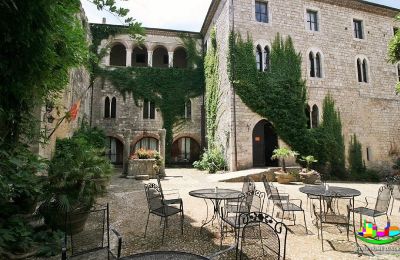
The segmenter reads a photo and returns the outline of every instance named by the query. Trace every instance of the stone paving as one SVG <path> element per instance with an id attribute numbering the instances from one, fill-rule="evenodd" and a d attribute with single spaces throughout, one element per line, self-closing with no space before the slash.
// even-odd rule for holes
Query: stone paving
<path id="1" fill-rule="evenodd" d="M 142 252 L 160 250 L 174 250 L 185 251 L 207 256 L 213 255 L 221 250 L 219 246 L 219 228 L 217 224 L 209 225 L 200 233 L 201 222 L 206 218 L 206 205 L 204 200 L 192 197 L 188 194 L 190 190 L 205 188 L 212 188 L 216 187 L 223 188 L 241 189 L 243 183 L 237 182 L 219 182 L 220 177 L 216 175 L 211 175 L 192 169 L 166 169 L 167 177 L 161 182 L 164 190 L 174 189 L 179 191 L 180 196 L 183 200 L 185 217 L 184 226 L 184 235 L 181 237 L 179 217 L 175 216 L 169 218 L 169 229 L 167 229 L 164 244 L 161 244 L 162 226 L 160 226 L 160 218 L 151 215 L 147 235 L 144 239 L 144 232 L 148 210 L 143 185 L 148 182 L 156 182 L 156 180 L 144 181 L 120 178 L 117 172 L 111 181 L 108 194 L 104 197 L 99 199 L 100 203 L 109 201 L 111 213 L 111 224 L 123 235 L 123 243 L 122 256 Z M 328 227 L 324 230 L 325 252 L 321 251 L 321 242 L 317 237 L 317 230 L 312 221 L 310 212 L 307 206 L 306 211 L 306 218 L 309 234 L 305 233 L 302 214 L 298 212 L 296 226 L 290 226 L 287 239 L 287 259 L 400 259 L 400 241 L 389 245 L 397 250 L 397 254 L 380 254 L 373 258 L 367 254 L 360 257 L 355 252 L 354 236 L 350 236 L 350 242 L 346 238 L 346 233 L 343 228 L 341 234 L 337 227 Z M 360 200 L 359 205 L 363 201 L 365 196 L 375 197 L 381 184 L 366 184 L 342 183 L 336 182 L 329 185 L 355 188 L 361 191 L 361 196 L 355 199 Z M 291 198 L 298 198 L 303 200 L 304 207 L 306 207 L 306 195 L 299 192 L 300 183 L 285 185 L 274 183 L 280 191 L 289 193 Z M 392 225 L 400 226 L 399 202 L 395 202 L 393 213 L 391 217 Z M 234 259 L 234 250 L 218 256 L 212 259 Z M 233 242 L 233 236 L 224 239 L 222 250 L 228 248 Z M 387 218 L 379 217 L 376 221 L 383 226 Z M 256 182 L 256 188 L 265 191 L 262 182 Z M 359 218 L 356 214 L 356 225 L 357 227 Z M 284 221 L 288 224 L 292 224 L 289 219 Z M 235 172 L 235 176 L 241 174 Z M 271 210 L 267 213 L 271 214 Z"/>

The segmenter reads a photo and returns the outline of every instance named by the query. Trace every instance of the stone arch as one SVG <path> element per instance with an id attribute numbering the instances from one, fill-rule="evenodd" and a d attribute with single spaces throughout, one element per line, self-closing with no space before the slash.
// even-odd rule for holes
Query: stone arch
<path id="1" fill-rule="evenodd" d="M 131 59 L 133 68 L 134 67 L 147 67 L 148 65 L 148 54 L 147 47 L 144 45 L 137 45 L 139 46 L 135 46 L 132 51 L 132 59 Z"/>
<path id="2" fill-rule="evenodd" d="M 307 104 L 305 108 L 305 113 L 307 120 L 307 128 L 310 129 L 311 127 L 311 109 L 309 105 Z"/>
<path id="3" fill-rule="evenodd" d="M 278 148 L 278 137 L 272 124 L 268 120 L 262 119 L 257 122 L 253 129 L 252 133 L 253 155 L 253 166 L 255 167 L 260 166 L 258 167 L 271 166 L 278 166 L 278 160 L 272 160 L 271 158 L 274 149 Z"/>
<path id="4" fill-rule="evenodd" d="M 167 68 L 169 65 L 169 58 L 167 48 L 159 45 L 155 47 L 153 52 L 152 59 L 152 66 L 154 67 Z"/>
<path id="5" fill-rule="evenodd" d="M 189 137 L 193 139 L 198 143 L 200 144 L 201 142 L 201 137 L 200 139 L 199 135 L 190 133 L 182 133 L 175 135 L 173 138 L 173 142 L 174 142 L 180 138 L 185 137 Z"/>
<path id="6" fill-rule="evenodd" d="M 184 47 L 180 46 L 174 50 L 173 57 L 173 67 L 176 68 L 187 68 L 188 64 L 187 63 L 187 53 Z"/>
<path id="7" fill-rule="evenodd" d="M 263 53 L 262 49 L 260 45 L 257 45 L 256 48 L 256 66 L 258 71 L 263 71 Z"/>
<path id="8" fill-rule="evenodd" d="M 317 128 L 319 125 L 319 109 L 317 105 L 315 103 L 312 107 L 311 116 L 311 124 L 312 128 Z"/>
<path id="9" fill-rule="evenodd" d="M 136 135 L 132 140 L 130 144 L 130 152 L 131 154 L 135 152 L 135 148 L 136 144 L 142 140 L 142 139 L 147 138 L 151 138 L 157 140 L 157 151 L 160 151 L 160 137 L 158 134 L 150 133 L 141 133 L 143 134 Z"/>
<path id="10" fill-rule="evenodd" d="M 355 65 L 357 73 L 356 74 L 357 81 L 361 83 L 369 83 L 370 81 L 370 63 L 368 58 L 364 55 L 357 55 L 355 58 Z"/>
<path id="11" fill-rule="evenodd" d="M 312 47 L 307 50 L 308 64 L 307 66 L 309 73 L 308 72 L 309 77 L 318 78 L 323 78 L 324 76 L 324 65 L 323 67 L 324 61 L 324 55 L 322 51 L 318 48 Z"/>
<path id="12" fill-rule="evenodd" d="M 117 42 L 115 42 L 110 49 L 110 60 L 109 65 L 112 66 L 126 66 L 126 47 L 123 43 Z"/>
<path id="13" fill-rule="evenodd" d="M 191 163 L 199 159 L 200 153 L 200 143 L 189 135 L 182 134 L 179 138 L 175 138 L 175 139 L 172 144 L 171 151 L 171 160 L 176 163 Z"/>
<path id="14" fill-rule="evenodd" d="M 116 165 L 122 165 L 123 163 L 124 147 L 124 143 L 122 139 L 121 138 L 111 134 L 112 135 L 107 135 L 106 140 L 106 150 L 105 154 L 106 156 L 111 162 L 112 163 Z"/>

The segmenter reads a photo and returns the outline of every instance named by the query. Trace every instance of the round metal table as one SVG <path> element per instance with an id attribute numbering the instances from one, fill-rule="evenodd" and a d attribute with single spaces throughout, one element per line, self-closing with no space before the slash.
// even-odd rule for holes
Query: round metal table
<path id="1" fill-rule="evenodd" d="M 202 189 L 190 191 L 189 194 L 191 196 L 204 199 L 207 209 L 207 216 L 206 220 L 204 220 L 200 230 L 202 230 L 203 227 L 209 223 L 214 221 L 215 219 L 219 217 L 219 212 L 220 204 L 222 200 L 231 200 L 238 199 L 243 193 L 240 191 L 231 189 L 215 188 L 212 188 L 208 189 Z M 211 200 L 211 201 L 213 205 L 213 214 L 209 220 L 208 219 L 208 207 L 207 200 Z"/>
<path id="2" fill-rule="evenodd" d="M 122 259 L 126 260 L 130 259 L 135 260 L 133 259 L 152 260 L 164 260 L 162 259 L 169 260 L 208 260 L 209 258 L 194 254 L 185 252 L 173 251 L 156 251 L 154 252 L 148 252 L 136 254 L 129 256 L 123 257 Z"/>
<path id="3" fill-rule="evenodd" d="M 319 196 L 320 212 L 322 216 L 322 200 L 325 200 L 327 203 L 327 212 L 329 209 L 333 212 L 331 204 L 333 197 L 340 198 L 346 198 L 350 199 L 351 203 L 351 207 L 354 208 L 354 197 L 361 195 L 361 192 L 355 189 L 342 187 L 333 186 L 325 185 L 317 185 L 313 186 L 309 185 L 311 186 L 306 186 L 299 188 L 299 191 L 308 195 Z M 358 244 L 356 234 L 354 216 L 354 212 L 355 211 L 351 210 L 353 219 L 353 229 L 356 243 L 358 247 Z M 324 250 L 323 241 L 322 225 L 322 221 L 320 221 L 321 236 L 322 250 Z"/>

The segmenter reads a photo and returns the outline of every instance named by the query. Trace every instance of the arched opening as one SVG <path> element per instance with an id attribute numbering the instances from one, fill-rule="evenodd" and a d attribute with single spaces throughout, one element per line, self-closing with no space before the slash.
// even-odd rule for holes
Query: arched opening
<path id="1" fill-rule="evenodd" d="M 358 82 L 362 82 L 363 81 L 362 78 L 362 70 L 361 65 L 362 67 L 361 62 L 361 60 L 359 59 L 357 59 L 357 68 Z"/>
<path id="2" fill-rule="evenodd" d="M 363 82 L 367 83 L 368 81 L 368 73 L 367 71 L 368 67 L 366 59 L 364 59 L 362 64 L 363 78 Z"/>
<path id="3" fill-rule="evenodd" d="M 200 151 L 200 146 L 193 138 L 187 137 L 183 137 L 174 141 L 172 145 L 171 154 L 171 158 L 172 162 L 177 163 L 191 163 L 199 159 Z"/>
<path id="4" fill-rule="evenodd" d="M 186 119 L 191 119 L 192 114 L 191 107 L 191 100 L 189 100 L 185 102 L 185 109 L 184 114 L 185 112 L 184 117 Z"/>
<path id="5" fill-rule="evenodd" d="M 312 128 L 314 128 L 318 127 L 319 123 L 319 110 L 317 105 L 313 105 L 312 110 Z"/>
<path id="6" fill-rule="evenodd" d="M 263 71 L 262 54 L 263 56 L 262 51 L 260 45 L 257 45 L 256 50 L 256 62 L 257 70 L 259 71 Z"/>
<path id="7" fill-rule="evenodd" d="M 321 78 L 322 76 L 321 58 L 321 54 L 318 52 L 316 55 L 315 61 L 316 63 L 316 77 Z"/>
<path id="8" fill-rule="evenodd" d="M 311 127 L 311 119 L 310 114 L 311 112 L 310 107 L 308 104 L 305 109 L 305 113 L 307 120 L 307 128 L 310 129 Z"/>
<path id="9" fill-rule="evenodd" d="M 110 65 L 113 66 L 126 66 L 126 49 L 124 45 L 119 43 L 117 43 L 111 48 L 110 53 Z"/>
<path id="10" fill-rule="evenodd" d="M 109 118 L 110 116 L 110 100 L 108 96 L 105 98 L 104 107 L 104 118 Z"/>
<path id="11" fill-rule="evenodd" d="M 136 144 L 132 147 L 134 148 L 133 151 L 132 151 L 132 148 L 131 151 L 132 152 L 134 152 L 140 149 L 151 150 L 159 151 L 159 142 L 156 138 L 150 137 L 145 137 L 136 142 Z"/>
<path id="12" fill-rule="evenodd" d="M 269 71 L 270 67 L 270 50 L 268 46 L 265 46 L 264 51 L 264 71 Z"/>
<path id="13" fill-rule="evenodd" d="M 310 71 L 310 77 L 315 77 L 315 69 L 314 56 L 313 52 L 310 52 L 309 55 Z"/>
<path id="14" fill-rule="evenodd" d="M 148 54 L 147 50 L 145 46 L 138 46 L 134 48 L 132 52 L 132 66 L 137 67 L 147 67 L 148 63 Z"/>
<path id="15" fill-rule="evenodd" d="M 168 53 L 166 48 L 159 46 L 161 47 L 157 47 L 153 52 L 152 65 L 154 67 L 160 67 L 167 68 L 169 64 L 169 58 Z"/>
<path id="16" fill-rule="evenodd" d="M 176 68 L 187 68 L 187 54 L 184 48 L 180 47 L 174 51 L 173 60 L 173 67 Z"/>
<path id="17" fill-rule="evenodd" d="M 108 137 L 106 138 L 107 146 L 106 155 L 107 157 L 111 162 L 112 163 L 116 165 L 122 165 L 123 163 L 123 143 L 119 140 L 116 138 L 112 137 Z"/>
<path id="18" fill-rule="evenodd" d="M 273 127 L 271 123 L 264 119 L 256 124 L 253 130 L 252 138 L 253 146 L 253 166 L 255 167 L 274 166 L 278 166 L 278 161 L 271 159 L 274 149 L 278 148 L 278 138 Z"/>
<path id="19" fill-rule="evenodd" d="M 116 99 L 117 98 L 113 97 L 111 103 L 111 118 L 116 118 Z"/>

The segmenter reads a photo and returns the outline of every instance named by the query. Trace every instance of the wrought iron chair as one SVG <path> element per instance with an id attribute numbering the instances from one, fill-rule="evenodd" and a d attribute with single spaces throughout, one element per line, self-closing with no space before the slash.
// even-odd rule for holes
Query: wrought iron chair
<path id="1" fill-rule="evenodd" d="M 242 188 L 242 193 L 245 194 L 249 192 L 255 191 L 255 185 L 254 180 L 250 177 L 245 175 Z M 238 203 L 240 203 L 241 202 L 236 199 L 232 199 L 234 200 L 226 200 L 225 208 L 231 207 L 233 208 L 229 210 L 236 210 Z M 251 200 L 251 197 L 249 197 L 248 200 Z"/>
<path id="2" fill-rule="evenodd" d="M 375 206 L 372 208 L 368 207 L 369 203 L 367 198 L 371 198 L 372 197 L 365 197 L 365 202 L 366 202 L 365 206 L 359 207 L 358 207 L 351 210 L 355 213 L 359 213 L 360 215 L 360 226 L 362 222 L 362 215 L 367 215 L 365 216 L 373 217 L 374 223 L 376 223 L 375 218 L 381 216 L 386 215 L 387 220 L 388 218 L 388 214 L 387 216 L 390 201 L 391 199 L 391 190 L 390 186 L 386 185 L 379 187 L 378 193 L 378 197 L 377 195 Z"/>
<path id="3" fill-rule="evenodd" d="M 274 187 L 274 185 L 268 181 L 265 175 L 262 178 L 262 179 L 266 193 L 267 201 L 267 207 L 266 211 L 268 212 L 270 203 L 270 201 L 272 201 L 277 198 L 272 194 L 271 187 Z M 282 199 L 287 199 L 288 195 L 281 194 Z"/>
<path id="4" fill-rule="evenodd" d="M 169 205 L 174 204 L 180 204 L 182 203 L 182 199 L 180 197 L 179 191 L 177 190 L 165 190 L 165 192 L 162 188 L 161 182 L 160 175 L 157 175 L 157 180 L 158 186 L 160 190 L 161 194 L 165 204 Z M 176 195 L 176 197 L 174 198 L 170 198 L 171 195 Z M 168 199 L 165 198 L 167 194 L 168 198 Z"/>
<path id="5" fill-rule="evenodd" d="M 150 214 L 152 214 L 160 217 L 162 222 L 164 218 L 164 222 L 162 238 L 162 244 L 164 240 L 165 230 L 168 226 L 168 217 L 180 213 L 181 217 L 181 232 L 183 235 L 183 222 L 184 220 L 183 203 L 181 199 L 179 203 L 178 202 L 174 203 L 177 206 L 171 206 L 171 204 L 167 204 L 163 197 L 161 189 L 154 183 L 144 184 L 147 201 L 149 211 L 146 224 L 145 231 L 145 236 L 146 238 L 147 229 L 149 221 Z"/>
<path id="6" fill-rule="evenodd" d="M 220 212 L 221 216 L 221 236 L 220 245 L 222 245 L 222 241 L 224 236 L 224 227 L 226 234 L 228 226 L 234 230 L 236 246 L 238 241 L 237 239 L 240 230 L 243 226 L 243 222 L 242 224 L 239 217 L 241 213 L 258 212 L 262 212 L 264 201 L 265 193 L 257 190 L 253 190 L 241 194 L 238 198 L 235 205 L 227 204 L 221 208 Z"/>
<path id="7" fill-rule="evenodd" d="M 284 219 L 285 212 L 292 212 L 293 216 L 294 216 L 293 221 L 294 219 L 294 226 L 296 223 L 296 218 L 294 213 L 297 212 L 302 212 L 303 214 L 304 221 L 306 232 L 307 233 L 308 233 L 304 210 L 302 207 L 302 200 L 300 199 L 290 199 L 288 194 L 284 194 L 285 196 L 286 197 L 281 196 L 281 195 L 276 187 L 271 187 L 271 190 L 273 198 L 273 206 L 272 217 L 274 213 L 275 206 L 281 210 L 282 212 L 282 221 L 283 223 Z M 290 202 L 292 201 L 297 201 L 301 202 L 298 205 L 294 203 Z"/>
<path id="8" fill-rule="evenodd" d="M 351 199 L 344 197 L 339 194 L 337 194 L 326 200 L 320 199 L 320 208 L 318 208 L 313 202 L 312 206 L 315 217 L 315 224 L 318 230 L 318 239 L 321 232 L 321 236 L 322 250 L 323 248 L 323 235 L 322 224 L 332 224 L 344 226 L 346 227 L 347 240 L 349 240 L 350 219 Z M 344 209 L 345 207 L 345 213 L 342 214 L 340 211 Z M 342 231 L 339 229 L 340 233 Z"/>
<path id="9" fill-rule="evenodd" d="M 387 182 L 390 187 L 391 187 L 392 191 L 392 199 L 390 215 L 392 215 L 393 206 L 395 202 L 395 200 L 398 200 L 400 203 L 400 176 L 394 176 L 396 177 L 392 177 L 388 178 Z M 399 207 L 399 213 L 400 211 L 400 205 Z"/>
<path id="10" fill-rule="evenodd" d="M 287 228 L 284 223 L 276 221 L 274 218 L 267 214 L 262 212 L 250 212 L 248 213 L 243 213 L 239 216 L 240 220 L 239 222 L 243 224 L 242 234 L 238 240 L 240 244 L 240 258 L 241 260 L 245 254 L 250 259 L 285 259 L 286 255 L 286 248 Z"/>
<path id="11" fill-rule="evenodd" d="M 62 259 L 86 259 L 90 258 L 97 259 L 119 259 L 121 254 L 122 237 L 120 235 L 116 230 L 110 227 L 109 220 L 109 205 L 107 204 L 102 206 L 95 208 L 85 212 L 66 214 L 66 230 L 63 249 L 62 247 Z M 86 219 L 84 226 L 80 228 L 76 225 L 80 220 L 84 221 Z M 110 235 L 114 235 L 111 240 Z M 113 241 L 116 243 L 112 245 Z"/>

